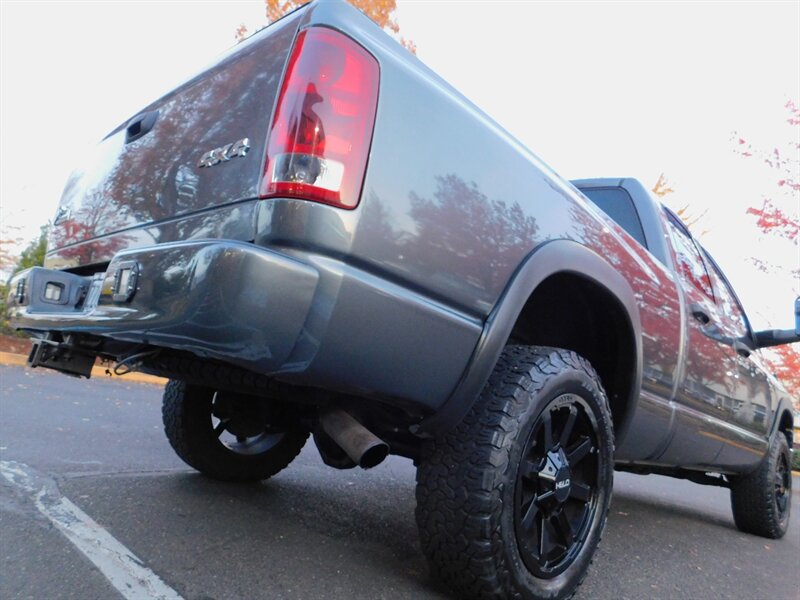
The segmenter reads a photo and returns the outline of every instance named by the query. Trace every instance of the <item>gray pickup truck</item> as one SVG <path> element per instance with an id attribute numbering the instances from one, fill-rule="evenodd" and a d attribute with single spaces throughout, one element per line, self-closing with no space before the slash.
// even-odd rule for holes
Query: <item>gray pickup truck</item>
<path id="1" fill-rule="evenodd" d="M 614 469 L 668 475 L 730 488 L 736 525 L 744 531 L 777 539 L 786 532 L 790 508 L 791 398 L 762 362 L 758 348 L 800 340 L 797 331 L 752 331 L 739 301 L 719 267 L 679 220 L 632 178 L 566 182 L 357 10 L 340 1 L 312 2 L 269 26 L 108 134 L 68 181 L 53 225 L 45 266 L 18 274 L 10 284 L 12 323 L 36 337 L 29 364 L 87 378 L 96 359 L 116 362 L 116 371 L 139 370 L 168 377 L 162 415 L 168 439 L 182 460 L 210 477 L 238 481 L 267 479 L 289 465 L 311 434 L 324 462 L 335 468 L 374 467 L 389 453 L 411 458 L 417 466 L 417 517 L 423 547 L 435 573 L 461 598 L 567 598 L 584 579 L 606 522 Z"/>

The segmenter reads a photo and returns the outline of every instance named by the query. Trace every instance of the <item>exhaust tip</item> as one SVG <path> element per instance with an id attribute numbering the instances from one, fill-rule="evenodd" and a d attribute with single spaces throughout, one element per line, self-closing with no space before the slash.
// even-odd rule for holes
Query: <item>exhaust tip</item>
<path id="1" fill-rule="evenodd" d="M 364 469 L 375 467 L 383 461 L 389 453 L 390 449 L 388 444 L 373 434 L 351 415 L 340 408 L 333 408 L 323 412 L 320 416 L 320 424 L 323 430 L 331 439 L 352 461 L 353 466 L 357 465 Z"/>
<path id="2" fill-rule="evenodd" d="M 383 462 L 389 453 L 389 446 L 384 442 L 380 441 L 364 450 L 364 451 L 360 458 L 359 465 L 361 468 L 366 469 L 372 468 Z"/>

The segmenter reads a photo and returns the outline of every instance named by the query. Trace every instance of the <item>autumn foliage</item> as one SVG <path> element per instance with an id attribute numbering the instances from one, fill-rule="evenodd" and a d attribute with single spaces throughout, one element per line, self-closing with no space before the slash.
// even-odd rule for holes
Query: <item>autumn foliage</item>
<path id="1" fill-rule="evenodd" d="M 772 369 L 773 373 L 784 385 L 795 400 L 795 404 L 800 396 L 800 353 L 791 345 L 785 345 L 773 348 L 765 357 L 767 361 Z"/>
<path id="2" fill-rule="evenodd" d="M 6 274 L 12 270 L 18 259 L 17 255 L 14 251 L 15 246 L 19 245 L 19 239 L 3 238 L 0 241 L 0 276 Z"/>
<path id="3" fill-rule="evenodd" d="M 674 192 L 674 189 L 670 186 L 672 185 L 667 178 L 664 173 L 661 173 L 658 178 L 651 191 L 660 198 L 662 198 L 669 194 Z"/>
<path id="4" fill-rule="evenodd" d="M 687 204 L 675 211 L 677 216 L 692 230 L 703 218 L 707 214 L 708 209 L 703 210 L 701 213 L 697 214 L 690 210 L 690 205 Z M 662 172 L 653 186 L 650 191 L 661 199 L 674 192 L 672 184 Z M 704 229 L 697 235 L 701 236 L 709 231 Z"/>
<path id="5" fill-rule="evenodd" d="M 346 0 L 360 10 L 382 28 L 387 30 L 393 34 L 398 36 L 400 28 L 394 14 L 396 10 L 396 0 Z M 276 21 L 291 11 L 308 2 L 308 0 L 265 0 L 266 8 L 266 16 L 269 24 Z M 400 37 L 399 42 L 412 53 L 416 55 L 416 45 L 410 40 Z M 234 33 L 237 41 L 243 40 L 248 34 L 247 28 L 241 24 Z"/>
<path id="6" fill-rule="evenodd" d="M 771 193 L 764 195 L 756 205 L 749 208 L 746 213 L 755 217 L 755 225 L 764 236 L 776 237 L 787 241 L 787 249 L 795 258 L 800 258 L 800 107 L 790 99 L 784 106 L 787 112 L 785 120 L 790 129 L 789 142 L 765 151 L 751 143 L 742 135 L 736 132 L 732 136 L 734 151 L 744 159 L 755 161 L 775 173 L 775 187 Z M 795 399 L 796 406 L 800 409 L 800 352 L 794 344 L 773 348 L 765 353 L 765 358 L 775 374 L 783 383 Z M 786 272 L 755 256 L 752 260 L 760 270 L 791 280 L 794 294 L 800 296 L 800 261 L 796 262 L 793 270 Z"/>
<path id="7" fill-rule="evenodd" d="M 746 212 L 755 217 L 757 226 L 763 234 L 780 236 L 795 243 L 800 235 L 800 161 L 800 108 L 790 99 L 784 106 L 788 113 L 786 123 L 792 128 L 790 141 L 783 147 L 777 146 L 767 151 L 757 148 L 745 138 L 735 133 L 735 152 L 744 158 L 757 160 L 768 168 L 776 172 L 776 189 L 773 194 L 765 195 L 759 205 L 749 208 Z"/>
<path id="8" fill-rule="evenodd" d="M 789 216 L 769 199 L 764 199 L 762 206 L 760 208 L 752 207 L 748 209 L 747 213 L 753 215 L 757 218 L 756 224 L 764 233 L 773 233 L 784 237 L 792 241 L 796 239 L 800 231 L 797 219 Z"/>

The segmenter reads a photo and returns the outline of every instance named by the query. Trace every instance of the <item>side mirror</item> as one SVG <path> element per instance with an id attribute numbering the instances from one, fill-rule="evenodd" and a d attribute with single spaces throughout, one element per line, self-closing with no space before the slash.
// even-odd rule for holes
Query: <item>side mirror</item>
<path id="1" fill-rule="evenodd" d="M 788 330 L 767 330 L 755 332 L 756 344 L 756 348 L 764 348 L 800 342 L 800 334 L 790 329 Z"/>
<path id="2" fill-rule="evenodd" d="M 794 307 L 795 313 L 795 327 L 794 331 L 790 329 L 784 330 L 767 330 L 755 332 L 755 340 L 757 348 L 762 348 L 794 343 L 800 342 L 800 296 L 795 301 Z"/>

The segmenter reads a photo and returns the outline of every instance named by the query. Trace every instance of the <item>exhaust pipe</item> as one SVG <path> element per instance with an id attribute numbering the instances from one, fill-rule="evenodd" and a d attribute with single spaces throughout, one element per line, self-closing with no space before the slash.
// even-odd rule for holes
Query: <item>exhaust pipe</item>
<path id="1" fill-rule="evenodd" d="M 384 460 L 389 452 L 388 444 L 373 434 L 347 412 L 339 408 L 331 408 L 323 412 L 320 417 L 320 423 L 324 431 L 347 455 L 351 460 L 363 469 L 368 469 L 376 466 Z"/>

